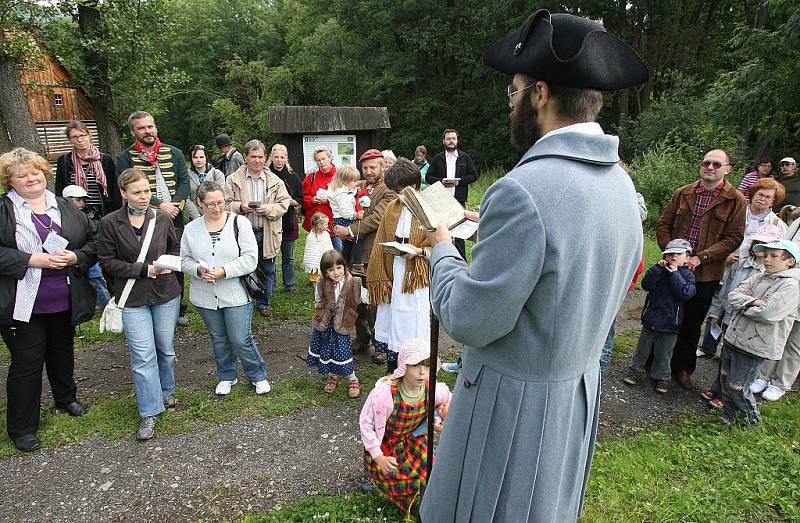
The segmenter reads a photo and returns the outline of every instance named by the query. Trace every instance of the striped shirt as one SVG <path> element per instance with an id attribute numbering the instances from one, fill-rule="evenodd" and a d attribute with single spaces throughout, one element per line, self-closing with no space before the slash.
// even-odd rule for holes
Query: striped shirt
<path id="1" fill-rule="evenodd" d="M 260 173 L 259 177 L 254 179 L 248 169 L 244 176 L 247 183 L 250 196 L 250 201 L 254 201 L 263 202 L 266 194 L 266 177 L 263 171 Z M 263 229 L 262 221 L 262 217 L 256 213 L 251 213 L 247 215 L 255 231 Z"/>
<path id="2" fill-rule="evenodd" d="M 78 167 L 83 169 L 87 187 L 86 191 L 88 195 L 86 199 L 86 206 L 84 210 L 92 219 L 99 219 L 103 214 L 102 200 L 100 187 L 97 183 L 95 175 L 93 171 L 92 164 L 81 165 Z M 70 183 L 75 184 L 75 173 L 73 168 Z"/>
<path id="3" fill-rule="evenodd" d="M 33 222 L 31 205 L 12 189 L 7 195 L 13 203 L 16 222 L 15 238 L 18 250 L 29 254 L 43 253 L 42 241 Z M 42 276 L 42 270 L 38 268 L 28 267 L 24 277 L 17 282 L 13 319 L 18 321 L 29 322 L 37 296 Z M 61 214 L 54 194 L 46 189 L 45 194 L 45 214 L 61 228 Z"/>

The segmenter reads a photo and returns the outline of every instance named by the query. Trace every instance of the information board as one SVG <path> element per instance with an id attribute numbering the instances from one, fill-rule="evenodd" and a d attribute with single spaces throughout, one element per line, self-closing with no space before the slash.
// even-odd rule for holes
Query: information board
<path id="1" fill-rule="evenodd" d="M 355 166 L 356 162 L 356 140 L 355 135 L 303 135 L 304 173 L 315 172 L 318 168 L 313 157 L 313 152 L 315 148 L 323 145 L 329 147 L 333 154 L 332 160 L 334 165 L 338 167 L 349 164 Z"/>

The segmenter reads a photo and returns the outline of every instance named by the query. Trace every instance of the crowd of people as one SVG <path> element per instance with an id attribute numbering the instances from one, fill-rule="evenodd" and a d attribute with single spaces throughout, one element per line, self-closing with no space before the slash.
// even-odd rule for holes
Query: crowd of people
<path id="1" fill-rule="evenodd" d="M 237 383 L 238 362 L 258 395 L 270 392 L 266 362 L 252 333 L 252 314 L 270 316 L 269 300 L 276 284 L 275 258 L 281 254 L 284 290 L 297 293 L 293 251 L 300 225 L 308 230 L 301 265 L 315 289 L 315 307 L 306 362 L 324 377 L 323 391 L 331 394 L 344 379 L 351 399 L 362 395 L 352 355 L 373 345 L 375 363 L 386 364 L 388 377 L 375 388 L 361 415 L 367 471 L 378 485 L 383 473 L 388 496 L 407 509 L 408 497 L 397 491 L 397 460 L 381 453 L 374 417 L 400 424 L 391 435 L 397 439 L 423 411 L 421 389 L 407 380 L 439 366 L 424 356 L 430 334 L 429 261 L 432 252 L 425 231 L 396 196 L 405 188 L 440 182 L 465 206 L 468 186 L 478 178 L 472 158 L 457 149 L 458 133 L 450 128 L 442 136 L 444 151 L 427 163 L 424 145 L 416 148 L 414 162 L 370 148 L 359 157 L 362 173 L 350 165 L 335 167 L 331 150 L 322 145 L 312 153 L 317 169 L 301 177 L 291 168 L 286 147 L 276 143 L 270 150 L 258 140 L 247 141 L 240 154 L 225 134 L 215 140 L 222 154 L 215 168 L 202 145 L 192 147 L 188 166 L 178 148 L 160 142 L 152 116 L 136 111 L 128 121 L 134 144 L 113 160 L 93 147 L 87 126 L 71 121 L 64 130 L 74 149 L 57 160 L 54 184 L 62 199 L 47 189 L 51 166 L 37 154 L 19 148 L 0 157 L 0 175 L 8 194 L 2 199 L 2 287 L 7 318 L 1 331 L 12 356 L 8 382 L 8 433 L 20 451 L 37 449 L 42 363 L 46 366 L 57 411 L 82 416 L 88 408 L 77 399 L 70 332 L 111 299 L 120 304 L 141 422 L 136 438 L 152 439 L 160 412 L 175 406 L 175 327 L 183 322 L 183 275 L 190 277 L 188 300 L 206 324 L 217 369 L 216 395 L 226 396 Z M 779 399 L 792 385 L 799 369 L 800 327 L 795 326 L 800 271 L 794 267 L 800 251 L 791 240 L 799 233 L 793 204 L 780 209 L 787 195 L 765 159 L 743 179 L 738 192 L 725 178 L 731 163 L 725 150 L 711 150 L 700 163 L 700 180 L 676 191 L 656 226 L 664 257 L 643 276 L 642 287 L 649 292 L 642 315 L 642 335 L 623 381 L 636 386 L 648 371 L 657 392 L 666 394 L 671 377 L 689 389 L 697 357 L 716 356 L 718 341 L 723 341 L 718 378 L 702 395 L 711 406 L 723 409 L 722 422 L 733 424 L 739 411 L 749 424 L 761 423 L 754 393 L 768 400 Z M 413 246 L 414 254 L 392 255 L 380 244 L 395 241 Z M 422 465 L 404 469 L 405 480 L 422 481 Z M 157 262 L 164 255 L 180 256 L 180 266 L 170 269 Z M 412 438 L 402 444 L 415 446 L 420 460 L 424 444 Z M 795 161 L 785 157 L 781 162 L 784 179 Z M 241 279 L 253 275 L 260 289 L 252 290 Z M 705 339 L 699 340 L 702 321 L 707 321 Z M 644 202 L 639 201 L 641 220 L 647 216 Z M 459 256 L 466 257 L 464 247 L 455 241 Z M 610 342 L 604 366 L 610 363 Z"/>
<path id="2" fill-rule="evenodd" d="M 787 190 L 783 182 L 794 183 L 794 158 L 788 157 L 781 161 L 781 175 L 773 178 L 770 159 L 759 160 L 755 170 L 745 176 L 737 190 L 725 177 L 731 170 L 731 161 L 727 151 L 716 149 L 708 152 L 700 162 L 699 180 L 676 190 L 658 221 L 656 233 L 663 257 L 646 272 L 641 285 L 648 293 L 642 313 L 642 330 L 637 347 L 623 380 L 627 385 L 636 386 L 648 372 L 656 392 L 667 394 L 672 377 L 685 389 L 695 388 L 692 378 L 698 357 L 720 357 L 719 371 L 714 383 L 702 389 L 701 396 L 712 408 L 722 409 L 721 424 L 735 425 L 739 414 L 745 426 L 760 425 L 761 419 L 755 394 L 768 401 L 778 400 L 791 388 L 800 370 L 797 346 L 800 339 L 799 291 L 800 271 L 796 267 L 799 255 L 795 206 L 786 200 Z M 704 338 L 700 340 L 702 325 L 706 324 Z"/>
<path id="3" fill-rule="evenodd" d="M 89 408 L 79 400 L 74 376 L 73 341 L 75 326 L 93 317 L 96 307 L 119 307 L 130 360 L 140 423 L 135 437 L 143 442 L 154 437 L 160 413 L 177 405 L 174 339 L 177 325 L 187 325 L 186 302 L 195 308 L 207 328 L 218 374 L 215 395 L 226 396 L 236 384 L 239 363 L 257 395 L 269 393 L 268 368 L 252 330 L 252 314 L 270 317 L 270 298 L 276 285 L 276 257 L 281 255 L 284 291 L 295 294 L 299 291 L 294 269 L 295 244 L 301 224 L 308 232 L 301 264 L 316 292 L 307 363 L 323 376 L 322 392 L 331 394 L 344 379 L 351 399 L 361 397 L 361 385 L 355 373 L 353 353 L 373 345 L 375 364 L 387 364 L 387 379 L 365 408 L 361 426 L 371 426 L 371 436 L 365 431 L 365 469 L 402 507 L 428 472 L 422 461 L 410 467 L 380 454 L 380 432 L 392 434 L 391 449 L 421 458 L 425 448 L 418 427 L 425 414 L 430 323 L 426 234 L 396 196 L 405 186 L 420 190 L 424 171 L 431 183 L 442 180 L 465 202 L 466 185 L 476 179 L 474 165 L 466 153 L 457 154 L 454 129 L 443 133 L 443 146 L 461 160 L 429 169 L 421 146 L 412 162 L 389 151 L 367 150 L 358 158 L 364 175 L 351 165 L 334 166 L 332 151 L 323 145 L 312 153 L 318 168 L 302 177 L 293 170 L 284 144 L 267 147 L 257 139 L 247 142 L 239 153 L 225 134 L 215 139 L 222 155 L 215 165 L 203 145 L 191 147 L 188 163 L 179 149 L 161 141 L 152 115 L 141 111 L 131 114 L 128 125 L 135 142 L 114 159 L 98 151 L 85 124 L 72 120 L 64 129 L 73 149 L 58 159 L 55 171 L 39 154 L 19 148 L 0 156 L 0 181 L 8 193 L 1 200 L 0 255 L 3 320 L 0 329 L 11 354 L 8 382 L 7 432 L 20 452 L 40 449 L 38 437 L 42 365 L 46 367 L 57 411 L 81 417 Z M 380 243 L 393 240 L 413 246 L 416 254 L 392 255 Z M 439 384 L 436 398 L 442 414 L 446 411 L 448 389 Z M 190 287 L 184 301 L 184 282 Z"/>

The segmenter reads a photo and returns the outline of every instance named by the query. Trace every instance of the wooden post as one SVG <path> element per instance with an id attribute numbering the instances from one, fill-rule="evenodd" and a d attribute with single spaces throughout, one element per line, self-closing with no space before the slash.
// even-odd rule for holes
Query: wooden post
<path id="1" fill-rule="evenodd" d="M 427 409 L 428 446 L 427 449 L 427 481 L 429 481 L 432 468 L 434 449 L 434 422 L 435 406 L 438 351 L 439 329 L 440 325 L 438 319 L 435 315 L 431 303 L 430 322 L 430 366 L 429 389 Z"/>

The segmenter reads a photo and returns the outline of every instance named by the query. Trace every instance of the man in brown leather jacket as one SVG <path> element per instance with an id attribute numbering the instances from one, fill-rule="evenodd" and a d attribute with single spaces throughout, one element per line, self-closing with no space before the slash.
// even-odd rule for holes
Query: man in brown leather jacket
<path id="1" fill-rule="evenodd" d="M 724 177 L 731 171 L 730 158 L 726 150 L 716 149 L 708 152 L 700 163 L 700 179 L 675 191 L 657 223 L 656 232 L 659 245 L 663 250 L 671 239 L 682 238 L 688 240 L 693 247 L 693 255 L 689 258 L 688 265 L 694 272 L 697 286 L 697 295 L 685 303 L 685 316 L 672 357 L 672 374 L 681 386 L 688 389 L 693 387 L 690 375 L 694 372 L 696 365 L 696 349 L 700 334 L 700 329 L 720 280 L 723 276 L 726 257 L 740 245 L 744 236 L 746 204 L 744 197 Z"/>
<path id="2" fill-rule="evenodd" d="M 398 196 L 383 183 L 384 167 L 384 158 L 380 150 L 374 149 L 369 149 L 360 157 L 361 169 L 365 180 L 360 182 L 358 195 L 362 203 L 364 217 L 348 227 L 334 225 L 333 230 L 334 234 L 343 239 L 358 239 L 363 242 L 362 253 L 364 267 L 353 267 L 353 274 L 362 276 L 365 282 L 366 269 L 373 246 L 375 234 L 382 219 L 386 206 Z M 353 343 L 353 353 L 367 348 L 370 343 L 375 320 L 374 309 L 369 308 L 365 303 L 359 306 L 359 317 L 357 325 L 357 336 Z M 373 357 L 376 363 L 385 363 L 385 355 L 376 353 Z"/>

